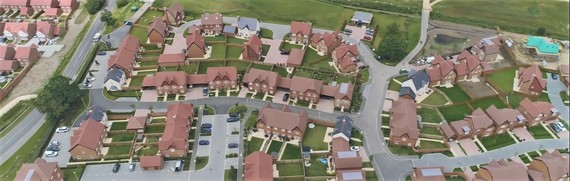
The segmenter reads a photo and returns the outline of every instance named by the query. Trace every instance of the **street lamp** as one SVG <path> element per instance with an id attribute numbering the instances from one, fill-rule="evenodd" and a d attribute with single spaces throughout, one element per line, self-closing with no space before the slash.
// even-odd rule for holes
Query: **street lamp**
<path id="1" fill-rule="evenodd" d="M 86 102 L 85 104 L 84 99 L 83 96 L 81 99 L 84 106 L 86 106 Z"/>
<path id="2" fill-rule="evenodd" d="M 77 181 L 78 180 L 80 179 L 77 177 L 75 170 L 73 173 Z"/>

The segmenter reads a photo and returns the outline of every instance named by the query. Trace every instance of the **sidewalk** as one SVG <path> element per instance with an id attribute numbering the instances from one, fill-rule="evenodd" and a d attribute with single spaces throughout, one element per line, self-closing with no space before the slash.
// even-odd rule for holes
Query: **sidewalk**
<path id="1" fill-rule="evenodd" d="M 12 100 L 0 109 L 0 116 L 1 116 L 11 109 L 13 107 L 18 103 L 21 101 L 28 100 L 38 97 L 37 96 L 36 94 L 31 94 L 29 95 L 24 95 L 16 98 Z"/>

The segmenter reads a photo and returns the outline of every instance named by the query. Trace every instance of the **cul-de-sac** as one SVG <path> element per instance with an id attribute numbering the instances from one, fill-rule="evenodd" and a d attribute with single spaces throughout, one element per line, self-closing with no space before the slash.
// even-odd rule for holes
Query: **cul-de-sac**
<path id="1" fill-rule="evenodd" d="M 570 181 L 570 110 L 570 0 L 216 0 L 0 0 L 0 181 L 268 181 Z"/>

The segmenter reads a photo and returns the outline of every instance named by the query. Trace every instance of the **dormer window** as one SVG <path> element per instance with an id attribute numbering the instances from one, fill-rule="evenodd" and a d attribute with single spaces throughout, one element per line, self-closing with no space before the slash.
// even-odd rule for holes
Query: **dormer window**
<path id="1" fill-rule="evenodd" d="M 525 117 L 521 115 L 519 115 L 516 117 L 518 122 L 521 123 L 521 122 L 525 121 Z"/>

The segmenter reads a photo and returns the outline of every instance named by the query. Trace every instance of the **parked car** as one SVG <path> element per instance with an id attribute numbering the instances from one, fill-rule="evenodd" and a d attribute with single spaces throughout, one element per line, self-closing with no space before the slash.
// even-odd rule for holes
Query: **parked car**
<path id="1" fill-rule="evenodd" d="M 210 128 L 202 128 L 201 131 L 204 132 L 208 133 L 212 132 L 212 129 Z"/>
<path id="2" fill-rule="evenodd" d="M 374 33 L 375 32 L 372 32 L 366 31 L 365 34 L 366 35 L 372 36 Z"/>
<path id="3" fill-rule="evenodd" d="M 203 96 L 208 96 L 208 88 L 203 88 Z"/>
<path id="4" fill-rule="evenodd" d="M 281 51 L 281 55 L 288 55 L 291 53 L 288 51 Z"/>
<path id="5" fill-rule="evenodd" d="M 202 129 L 207 128 L 212 128 L 212 124 L 208 123 L 205 123 L 201 125 L 201 127 Z"/>
<path id="6" fill-rule="evenodd" d="M 65 127 L 60 127 L 56 129 L 56 133 L 64 133 L 69 131 L 69 128 L 64 126 Z"/>
<path id="7" fill-rule="evenodd" d="M 381 61 L 381 56 L 376 56 L 378 57 L 375 57 L 377 61 Z"/>
<path id="8" fill-rule="evenodd" d="M 46 149 L 48 151 L 60 151 L 60 146 L 53 145 L 49 145 Z"/>
<path id="9" fill-rule="evenodd" d="M 211 143 L 207 140 L 200 140 L 199 143 L 199 145 L 208 145 Z"/>
<path id="10" fill-rule="evenodd" d="M 107 53 L 103 51 L 99 51 L 98 50 L 97 55 L 102 56 L 107 54 Z"/>
<path id="11" fill-rule="evenodd" d="M 239 121 L 239 118 L 235 117 L 229 117 L 228 119 L 227 117 L 227 122 L 235 122 Z"/>
<path id="12" fill-rule="evenodd" d="M 357 146 L 353 146 L 349 149 L 351 149 L 351 151 L 359 151 L 360 149 L 361 148 Z"/>
<path id="13" fill-rule="evenodd" d="M 235 113 L 230 113 L 229 116 L 232 117 L 238 117 L 239 115 L 240 114 L 233 112 Z"/>
<path id="14" fill-rule="evenodd" d="M 558 133 L 566 131 L 566 129 L 563 124 L 559 122 L 554 122 L 556 123 L 551 123 L 550 126 L 556 133 Z"/>
<path id="15" fill-rule="evenodd" d="M 129 171 L 132 172 L 135 170 L 136 163 L 130 163 L 129 166 Z"/>
<path id="16" fill-rule="evenodd" d="M 56 151 L 45 151 L 44 154 L 45 157 L 54 157 L 58 156 L 58 152 Z"/>
<path id="17" fill-rule="evenodd" d="M 53 141 L 49 144 L 51 145 L 60 146 L 60 142 L 58 141 Z"/>
<path id="18" fill-rule="evenodd" d="M 552 79 L 557 80 L 558 76 L 557 73 L 552 73 L 551 75 Z"/>
<path id="19" fill-rule="evenodd" d="M 283 98 L 284 103 L 286 101 L 288 101 L 289 97 L 289 93 L 286 93 Z"/>
<path id="20" fill-rule="evenodd" d="M 364 39 L 369 41 L 372 40 L 372 37 L 367 35 L 363 37 L 365 38 Z"/>
<path id="21" fill-rule="evenodd" d="M 95 77 L 88 77 L 87 80 L 91 82 L 95 80 Z"/>
<path id="22" fill-rule="evenodd" d="M 118 172 L 120 168 L 120 164 L 118 163 L 116 163 L 113 167 L 112 171 L 114 172 L 112 173 L 117 173 Z"/>
<path id="23" fill-rule="evenodd" d="M 410 72 L 406 69 L 402 69 L 398 72 L 401 74 L 404 74 Z"/>
<path id="24" fill-rule="evenodd" d="M 235 143 L 230 143 L 229 145 L 228 143 L 228 148 L 238 148 L 239 146 L 239 144 Z"/>
<path id="25" fill-rule="evenodd" d="M 354 32 L 352 30 L 347 28 L 348 29 L 344 29 L 344 32 L 350 33 Z"/>

